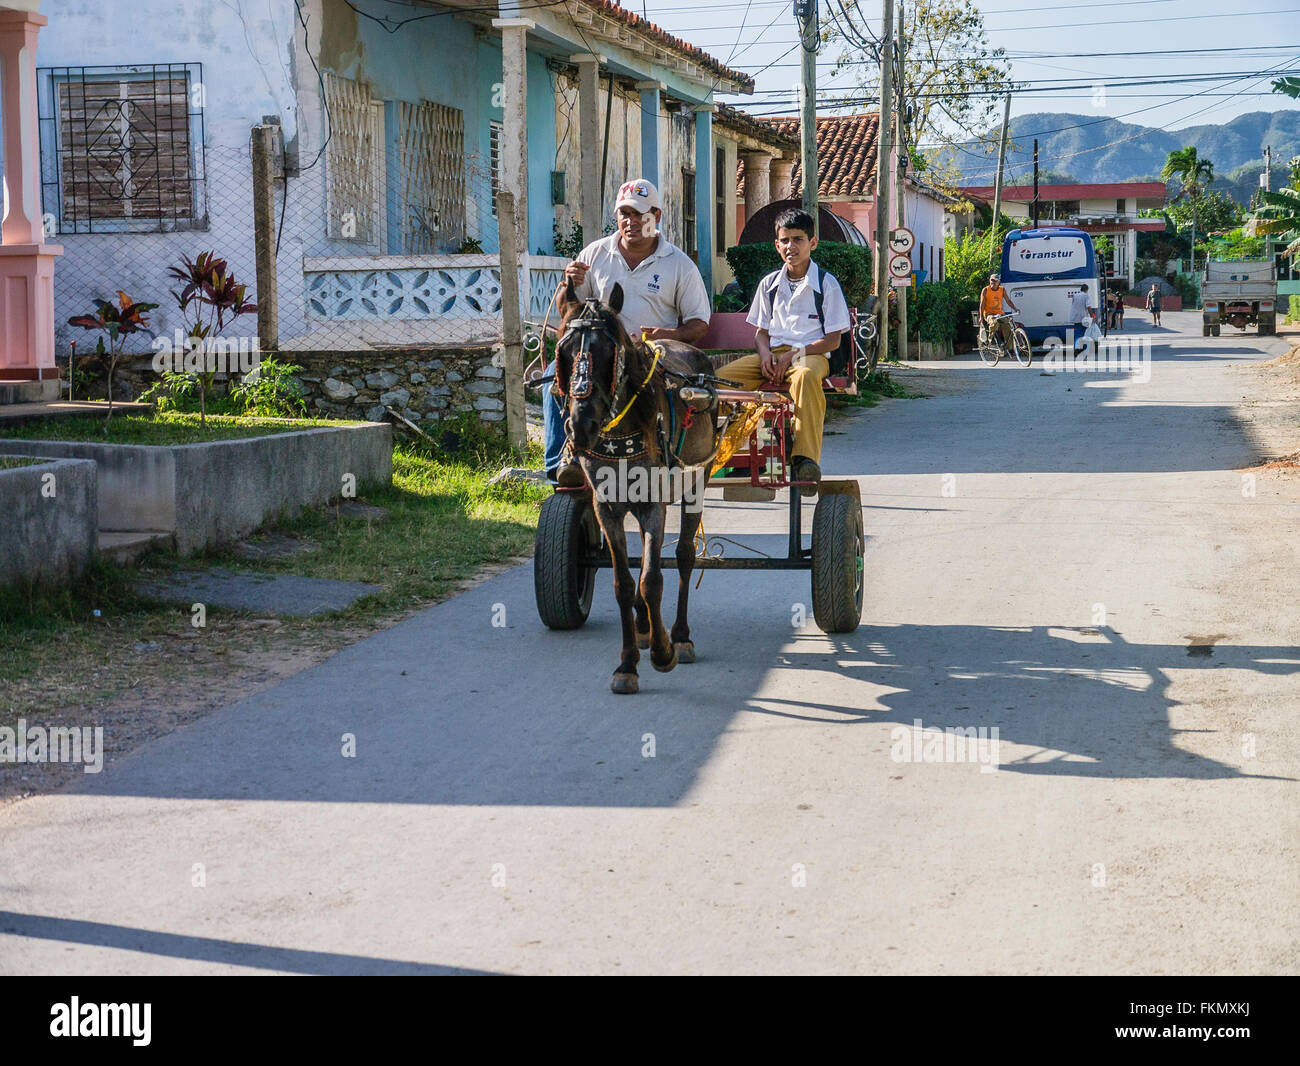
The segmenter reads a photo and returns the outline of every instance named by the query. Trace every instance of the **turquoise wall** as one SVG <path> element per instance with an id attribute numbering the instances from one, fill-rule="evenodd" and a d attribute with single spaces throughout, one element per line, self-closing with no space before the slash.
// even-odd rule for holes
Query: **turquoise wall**
<path id="1" fill-rule="evenodd" d="M 498 86 L 502 79 L 502 56 L 499 39 L 478 37 L 470 25 L 447 18 L 431 20 L 432 28 L 421 31 L 412 26 L 391 35 L 369 20 L 361 20 L 359 29 L 360 59 L 340 74 L 368 81 L 377 95 L 386 101 L 386 133 L 388 140 L 389 246 L 397 249 L 400 238 L 400 158 L 396 101 L 427 100 L 464 111 L 467 182 L 470 194 L 479 205 L 478 219 L 468 218 L 469 235 L 478 239 L 487 252 L 498 249 L 496 222 L 490 208 L 489 122 L 503 117 Z M 544 56 L 528 53 L 529 251 L 553 254 L 553 212 L 550 200 L 550 174 L 556 151 L 554 92 Z"/>

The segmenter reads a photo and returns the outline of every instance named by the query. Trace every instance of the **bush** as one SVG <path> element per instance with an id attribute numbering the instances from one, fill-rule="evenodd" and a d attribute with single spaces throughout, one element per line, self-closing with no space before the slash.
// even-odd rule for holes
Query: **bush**
<path id="1" fill-rule="evenodd" d="M 971 303 L 973 309 L 990 273 L 1000 271 L 1000 251 L 1004 234 L 1000 232 L 995 235 L 986 232 L 979 234 L 965 233 L 959 238 L 948 237 L 945 241 L 944 249 L 945 279 L 953 285 L 955 298 L 959 301 Z"/>
<path id="2" fill-rule="evenodd" d="M 244 413 L 270 417 L 303 417 L 306 412 L 305 389 L 294 375 L 304 370 L 303 366 L 276 361 L 273 357 L 262 358 L 256 369 L 256 375 L 244 379 L 231 389 L 232 400 Z"/>
<path id="3" fill-rule="evenodd" d="M 1300 322 L 1300 295 L 1289 295 L 1289 309 L 1288 318 L 1293 323 Z"/>
<path id="4" fill-rule="evenodd" d="M 958 331 L 958 316 L 961 310 L 954 286 L 949 280 L 940 282 L 928 283 L 918 286 L 909 299 L 909 335 L 927 342 L 940 343 L 956 339 Z"/>
<path id="5" fill-rule="evenodd" d="M 868 247 L 840 242 L 820 241 L 811 258 L 822 268 L 837 277 L 849 306 L 861 309 L 868 307 L 872 288 L 873 259 Z M 742 290 L 745 306 L 749 305 L 763 277 L 782 266 L 782 261 L 772 243 L 736 245 L 726 250 L 726 257 Z"/>
<path id="6" fill-rule="evenodd" d="M 1176 273 L 1168 280 L 1182 299 L 1183 309 L 1188 310 L 1195 309 L 1199 302 L 1199 291 L 1195 280 L 1188 274 Z"/>

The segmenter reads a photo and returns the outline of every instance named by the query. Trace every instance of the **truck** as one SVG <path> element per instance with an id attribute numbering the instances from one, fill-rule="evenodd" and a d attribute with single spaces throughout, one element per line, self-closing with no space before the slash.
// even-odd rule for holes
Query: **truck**
<path id="1" fill-rule="evenodd" d="M 1270 258 L 1257 259 L 1209 260 L 1204 265 L 1201 289 L 1203 316 L 1203 337 L 1219 336 L 1221 323 L 1226 322 L 1242 330 L 1249 325 L 1256 325 L 1260 336 L 1274 335 L 1276 331 L 1275 309 L 1277 289 L 1275 262 Z"/>

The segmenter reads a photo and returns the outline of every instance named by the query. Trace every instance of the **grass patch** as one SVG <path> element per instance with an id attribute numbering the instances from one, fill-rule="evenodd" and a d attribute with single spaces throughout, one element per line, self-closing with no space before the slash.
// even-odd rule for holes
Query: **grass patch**
<path id="1" fill-rule="evenodd" d="M 0 438 L 13 439 L 144 445 L 176 445 L 255 437 L 340 424 L 337 420 L 313 419 L 288 420 L 256 417 L 208 415 L 206 428 L 197 414 L 176 413 L 144 414 L 119 413 L 106 423 L 104 419 L 97 416 L 45 420 L 40 422 L 0 427 Z"/>
<path id="2" fill-rule="evenodd" d="M 51 460 L 40 458 L 12 457 L 11 456 L 0 456 L 0 470 L 7 469 L 15 469 L 49 462 Z"/>

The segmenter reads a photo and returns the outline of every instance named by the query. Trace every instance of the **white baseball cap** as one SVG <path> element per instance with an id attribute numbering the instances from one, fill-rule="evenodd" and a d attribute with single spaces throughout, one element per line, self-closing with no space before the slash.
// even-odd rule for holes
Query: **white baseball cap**
<path id="1" fill-rule="evenodd" d="M 661 208 L 660 196 L 655 186 L 645 179 L 640 178 L 627 181 L 619 189 L 615 206 L 616 210 L 624 206 L 630 206 L 643 214 L 655 208 Z"/>

